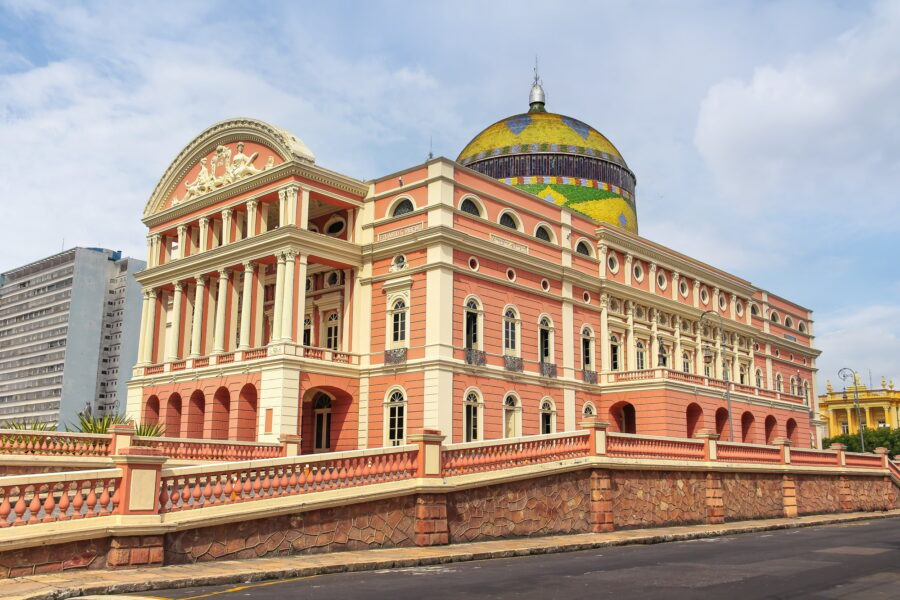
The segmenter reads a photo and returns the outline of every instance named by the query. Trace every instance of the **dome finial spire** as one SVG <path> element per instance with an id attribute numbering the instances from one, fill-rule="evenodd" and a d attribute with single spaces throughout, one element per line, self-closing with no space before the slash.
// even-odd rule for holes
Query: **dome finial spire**
<path id="1" fill-rule="evenodd" d="M 534 70 L 534 79 L 529 98 L 529 112 L 546 112 L 545 105 L 545 93 L 542 86 L 542 80 L 540 79 L 538 65 L 538 59 L 536 55 Z"/>

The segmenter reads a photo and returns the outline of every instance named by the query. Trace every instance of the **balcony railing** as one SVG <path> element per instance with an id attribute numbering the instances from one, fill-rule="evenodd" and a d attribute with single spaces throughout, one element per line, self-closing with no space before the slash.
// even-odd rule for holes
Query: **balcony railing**
<path id="1" fill-rule="evenodd" d="M 524 360 L 520 357 L 505 355 L 503 357 L 504 363 L 504 367 L 507 371 L 518 372 L 522 372 L 524 368 Z"/>
<path id="2" fill-rule="evenodd" d="M 407 348 L 397 348 L 393 349 L 385 350 L 384 355 L 384 363 L 388 365 L 393 365 L 404 364 L 407 359 Z"/>
<path id="3" fill-rule="evenodd" d="M 557 368 L 556 364 L 552 363 L 540 362 L 540 374 L 545 377 L 557 378 Z"/>
<path id="4" fill-rule="evenodd" d="M 620 383 L 640 381 L 665 380 L 677 381 L 717 389 L 723 391 L 727 389 L 734 393 L 760 397 L 771 399 L 797 402 L 804 400 L 803 396 L 756 387 L 709 377 L 666 368 L 653 368 L 633 371 L 612 371 L 605 375 L 604 381 L 608 383 Z"/>
<path id="5" fill-rule="evenodd" d="M 208 367 L 212 364 L 219 365 L 262 359 L 272 356 L 282 355 L 295 356 L 341 364 L 354 365 L 359 364 L 358 355 L 352 353 L 318 347 L 304 346 L 287 343 L 282 346 L 273 349 L 273 345 L 183 360 L 179 360 L 166 363 L 144 366 L 142 372 L 145 376 L 175 371 Z"/>
<path id="6" fill-rule="evenodd" d="M 584 369 L 582 372 L 583 382 L 591 384 L 597 384 L 598 380 L 598 373 L 595 371 Z"/>
<path id="7" fill-rule="evenodd" d="M 486 353 L 480 350 L 469 348 L 465 348 L 465 360 L 467 364 L 477 366 L 484 366 L 486 363 Z"/>

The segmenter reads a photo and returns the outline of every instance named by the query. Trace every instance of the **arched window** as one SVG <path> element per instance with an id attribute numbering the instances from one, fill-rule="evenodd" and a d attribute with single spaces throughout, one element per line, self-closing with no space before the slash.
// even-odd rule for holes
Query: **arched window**
<path id="1" fill-rule="evenodd" d="M 784 325 L 789 328 L 793 327 L 793 321 L 791 317 L 787 316 L 784 320 Z"/>
<path id="2" fill-rule="evenodd" d="M 520 435 L 519 431 L 520 409 L 517 399 L 513 394 L 508 394 L 504 400 L 503 416 L 504 420 L 504 436 L 508 438 L 518 437 Z"/>
<path id="3" fill-rule="evenodd" d="M 464 311 L 464 333 L 465 337 L 464 342 L 466 349 L 480 349 L 481 344 L 480 333 L 480 326 L 481 312 L 479 302 L 474 298 L 470 298 L 466 303 Z"/>
<path id="4" fill-rule="evenodd" d="M 395 348 L 405 346 L 407 338 L 407 315 L 408 307 L 403 299 L 397 299 L 392 306 L 392 343 Z"/>
<path id="5" fill-rule="evenodd" d="M 804 381 L 802 386 L 803 390 L 803 396 L 808 399 L 809 397 L 810 385 L 808 381 Z"/>
<path id="6" fill-rule="evenodd" d="M 668 367 L 668 358 L 667 349 L 665 344 L 659 344 L 658 363 L 658 367 Z"/>
<path id="7" fill-rule="evenodd" d="M 518 224 L 515 218 L 509 212 L 505 212 L 500 216 L 499 223 L 500 225 L 514 230 L 519 230 Z"/>
<path id="8" fill-rule="evenodd" d="M 746 370 L 745 366 L 741 365 L 739 369 L 739 383 L 742 385 L 746 385 Z"/>
<path id="9" fill-rule="evenodd" d="M 332 403 L 331 398 L 324 393 L 320 393 L 315 397 L 314 404 L 314 450 L 318 452 L 328 451 L 331 447 L 330 431 L 331 427 Z"/>
<path id="10" fill-rule="evenodd" d="M 751 315 L 754 316 L 759 316 L 759 309 L 757 305 L 755 304 L 751 304 Z"/>
<path id="11" fill-rule="evenodd" d="M 770 316 L 770 320 L 774 323 L 779 323 L 779 315 L 774 311 L 772 311 Z"/>
<path id="12" fill-rule="evenodd" d="M 684 373 L 691 373 L 691 365 L 690 356 L 687 352 L 683 352 L 682 357 L 682 369 Z"/>
<path id="13" fill-rule="evenodd" d="M 795 378 L 791 376 L 790 381 L 790 394 L 795 396 L 798 395 L 797 392 L 797 383 Z"/>
<path id="14" fill-rule="evenodd" d="M 591 256 L 591 251 L 590 247 L 588 243 L 584 241 L 579 241 L 576 246 L 576 252 L 583 255 L 587 256 Z"/>
<path id="15" fill-rule="evenodd" d="M 414 211 L 415 208 L 411 200 L 407 199 L 403 199 L 394 207 L 392 216 L 397 217 Z"/>
<path id="16" fill-rule="evenodd" d="M 610 338 L 610 370 L 619 370 L 620 366 L 619 355 L 619 341 L 616 335 L 612 335 Z"/>
<path id="17" fill-rule="evenodd" d="M 553 363 L 552 332 L 552 325 L 548 317 L 542 317 L 539 322 L 539 361 L 542 363 Z"/>
<path id="18" fill-rule="evenodd" d="M 776 391 L 779 392 L 783 391 L 783 379 L 781 374 L 777 374 L 776 377 L 775 381 Z"/>
<path id="19" fill-rule="evenodd" d="M 325 347 L 330 350 L 338 350 L 339 348 L 340 317 L 337 311 L 329 313 L 326 323 L 325 342 Z"/>
<path id="20" fill-rule="evenodd" d="M 311 346 L 312 342 L 312 318 L 308 315 L 304 317 L 303 328 L 303 346 Z"/>
<path id="21" fill-rule="evenodd" d="M 548 242 L 552 242 L 552 235 L 550 231 L 546 226 L 541 225 L 536 228 L 535 233 L 535 237 L 541 240 Z"/>
<path id="22" fill-rule="evenodd" d="M 646 368 L 645 357 L 645 348 L 643 342 L 639 341 L 636 344 L 636 370 L 642 370 Z"/>
<path id="23" fill-rule="evenodd" d="M 405 440 L 405 418 L 406 398 L 401 390 L 395 390 L 388 396 L 387 409 L 387 417 L 386 421 L 387 429 L 387 445 L 392 446 L 399 446 L 403 444 Z"/>
<path id="24" fill-rule="evenodd" d="M 471 199 L 467 198 L 461 203 L 460 208 L 461 211 L 475 216 L 477 217 L 481 217 L 481 212 L 477 204 Z"/>
<path id="25" fill-rule="evenodd" d="M 469 442 L 479 440 L 479 421 L 480 403 L 478 395 L 474 392 L 469 392 L 466 396 L 464 403 L 464 441 Z"/>
<path id="26" fill-rule="evenodd" d="M 542 400 L 540 408 L 540 433 L 545 435 L 553 433 L 555 428 L 555 411 L 552 402 L 549 400 Z"/>
<path id="27" fill-rule="evenodd" d="M 586 402 L 583 407 L 583 417 L 590 418 L 596 416 L 596 409 L 592 403 Z"/>
<path id="28" fill-rule="evenodd" d="M 581 331 L 582 368 L 586 371 L 591 371 L 595 370 L 594 365 L 594 339 L 592 330 L 586 324 Z"/>
<path id="29" fill-rule="evenodd" d="M 755 374 L 755 383 L 757 388 L 762 388 L 762 374 L 760 369 L 756 369 Z"/>
<path id="30" fill-rule="evenodd" d="M 511 356 L 518 356 L 519 348 L 518 340 L 519 336 L 519 320 L 516 311 L 510 307 L 505 310 L 503 318 L 503 343 L 504 355 Z"/>

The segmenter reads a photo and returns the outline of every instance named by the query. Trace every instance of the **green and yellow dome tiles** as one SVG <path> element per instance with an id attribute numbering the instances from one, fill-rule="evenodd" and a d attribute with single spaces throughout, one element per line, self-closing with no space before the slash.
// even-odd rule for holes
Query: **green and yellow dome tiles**
<path id="1" fill-rule="evenodd" d="M 460 153 L 457 162 L 556 204 L 569 207 L 599 222 L 609 223 L 636 234 L 638 229 L 634 193 L 634 177 L 620 153 L 608 139 L 591 126 L 574 118 L 545 111 L 543 90 L 537 80 L 532 89 L 530 111 L 526 113 L 512 116 L 492 124 L 476 136 Z M 515 157 L 531 157 L 525 161 L 511 160 Z"/>

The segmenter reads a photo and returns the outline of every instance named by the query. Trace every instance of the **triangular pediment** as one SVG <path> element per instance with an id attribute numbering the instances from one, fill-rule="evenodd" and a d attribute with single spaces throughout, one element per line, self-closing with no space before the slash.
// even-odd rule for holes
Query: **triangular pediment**
<path id="1" fill-rule="evenodd" d="M 299 138 L 287 131 L 253 119 L 240 118 L 220 122 L 205 130 L 183 149 L 171 164 L 157 185 L 144 210 L 144 219 L 174 206 L 192 202 L 212 193 L 244 181 L 277 167 L 285 163 L 294 161 L 306 164 L 314 164 L 315 156 Z"/>

